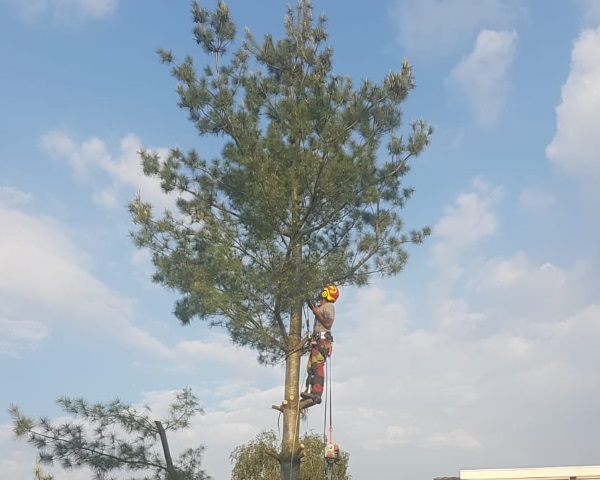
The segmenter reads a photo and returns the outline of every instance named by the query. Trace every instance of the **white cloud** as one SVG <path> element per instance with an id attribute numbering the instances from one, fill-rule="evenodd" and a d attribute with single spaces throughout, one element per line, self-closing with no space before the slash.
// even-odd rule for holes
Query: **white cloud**
<path id="1" fill-rule="evenodd" d="M 202 370 L 207 365 L 218 365 L 219 371 L 237 377 L 234 383 L 256 381 L 256 352 L 250 349 L 233 345 L 228 335 L 224 332 L 213 331 L 202 339 L 182 340 L 173 345 L 165 356 L 169 361 L 168 365 L 164 365 L 161 358 L 161 364 L 155 368 L 175 369 L 180 372 L 195 373 Z M 206 371 L 205 377 L 208 381 L 209 375 Z"/>
<path id="2" fill-rule="evenodd" d="M 91 177 L 92 169 L 96 166 L 103 166 L 108 164 L 111 160 L 104 141 L 96 137 L 91 138 L 78 145 L 73 137 L 64 132 L 56 130 L 52 130 L 43 135 L 41 139 L 42 148 L 49 153 L 55 158 L 61 159 L 65 159 L 78 176 L 87 179 Z"/>
<path id="3" fill-rule="evenodd" d="M 41 322 L 28 320 L 12 320 L 0 317 L 0 356 L 5 355 L 14 357 L 18 357 L 25 351 L 32 350 L 36 348 L 40 342 L 49 335 L 49 328 Z"/>
<path id="4" fill-rule="evenodd" d="M 471 312 L 467 302 L 463 298 L 447 299 L 442 304 L 439 310 L 440 314 L 440 328 L 445 329 L 454 329 L 461 332 L 461 334 L 476 327 L 481 321 L 485 320 L 485 314 Z"/>
<path id="5" fill-rule="evenodd" d="M 45 17 L 49 17 L 61 24 L 69 24 L 80 23 L 89 20 L 98 20 L 110 15 L 115 12 L 117 5 L 117 0 L 0 0 L 0 3 L 4 2 L 15 7 L 18 11 L 20 16 L 25 20 L 30 21 Z"/>
<path id="6" fill-rule="evenodd" d="M 589 264 L 583 262 L 577 263 L 572 271 L 566 271 L 551 262 L 547 261 L 536 264 L 523 252 L 519 252 L 507 259 L 490 259 L 481 270 L 481 278 L 476 279 L 477 290 L 488 288 L 494 289 L 501 288 L 512 288 L 522 290 L 529 285 L 542 287 L 546 290 L 552 287 L 563 291 L 567 297 L 575 295 L 575 290 L 565 290 L 571 285 L 582 286 L 586 284 L 585 279 L 590 270 Z"/>
<path id="7" fill-rule="evenodd" d="M 466 432 L 459 428 L 449 432 L 443 433 L 436 433 L 423 439 L 420 444 L 424 447 L 429 448 L 442 448 L 465 449 L 467 450 L 481 448 L 481 443 Z"/>
<path id="8" fill-rule="evenodd" d="M 534 319 L 543 319 L 547 321 L 557 321 L 574 311 L 577 307 L 593 300 L 595 292 L 592 267 L 586 262 L 578 262 L 569 270 L 563 269 L 549 261 L 535 262 L 524 252 L 519 252 L 509 258 L 494 258 L 488 260 L 471 280 L 468 287 L 472 292 L 495 307 L 496 311 L 508 313 L 513 310 L 511 322 L 530 322 Z"/>
<path id="9" fill-rule="evenodd" d="M 415 55 L 421 56 L 436 57 L 452 53 L 461 49 L 471 41 L 476 33 L 483 29 L 512 29 L 515 23 L 524 13 L 524 2 L 519 0 L 515 1 L 505 0 L 487 0 L 483 2 L 479 0 L 421 0 L 417 2 L 410 0 L 396 0 L 393 9 L 393 14 L 398 23 L 398 35 L 401 44 L 411 57 Z"/>
<path id="10" fill-rule="evenodd" d="M 600 4 L 595 0 L 577 0 L 581 6 L 583 10 L 584 16 L 584 23 L 589 26 L 593 28 L 597 27 L 600 23 Z"/>
<path id="11" fill-rule="evenodd" d="M 438 271 L 438 276 L 432 288 L 442 303 L 453 287 L 463 274 L 466 263 L 461 260 L 462 253 L 467 249 L 471 249 L 471 255 L 476 251 L 475 247 L 479 241 L 495 233 L 499 224 L 493 208 L 503 198 L 503 189 L 497 186 L 493 186 L 478 176 L 472 183 L 472 192 L 458 194 L 454 205 L 445 209 L 445 214 L 433 228 L 434 236 L 438 241 L 433 245 L 431 261 Z"/>
<path id="12" fill-rule="evenodd" d="M 63 131 L 53 130 L 43 135 L 41 142 L 43 149 L 53 157 L 67 162 L 79 178 L 92 184 L 94 188 L 92 196 L 95 203 L 108 208 L 125 207 L 126 203 L 131 200 L 135 192 L 139 192 L 144 200 L 150 202 L 159 209 L 168 208 L 172 209 L 174 205 L 174 196 L 164 194 L 161 190 L 159 181 L 148 177 L 143 174 L 139 152 L 142 148 L 141 141 L 134 135 L 128 135 L 120 140 L 118 154 L 112 155 L 109 151 L 105 141 L 99 138 L 94 137 L 79 143 L 69 134 Z M 167 149 L 153 149 L 163 156 L 167 153 Z M 105 175 L 99 176 L 98 171 Z"/>
<path id="13" fill-rule="evenodd" d="M 597 153 L 600 149 L 600 137 L 597 132 L 597 127 L 600 123 L 600 57 L 600 27 L 595 30 L 587 30 L 581 33 L 574 45 L 571 56 L 571 70 L 568 78 L 562 88 L 562 97 L 561 104 L 556 108 L 557 126 L 555 136 L 546 149 L 547 156 L 555 165 L 566 172 L 597 181 L 600 181 L 600 159 Z"/>
<path id="14" fill-rule="evenodd" d="M 550 213 L 553 211 L 556 204 L 556 197 L 551 193 L 539 187 L 526 187 L 521 192 L 519 196 L 519 202 L 521 209 L 528 213 L 535 215 L 541 215 Z"/>
<path id="15" fill-rule="evenodd" d="M 385 450 L 391 447 L 404 446 L 414 442 L 419 435 L 419 431 L 416 427 L 412 426 L 390 425 L 385 429 L 383 437 L 375 439 L 366 443 L 366 448 L 374 450 Z"/>
<path id="16" fill-rule="evenodd" d="M 7 478 L 14 479 L 20 479 L 33 478 L 34 469 L 33 452 L 30 454 L 24 451 L 15 451 L 13 446 L 9 456 L 7 455 L 0 459 L 0 469 Z"/>
<path id="17" fill-rule="evenodd" d="M 495 187 L 478 176 L 472 183 L 473 191 L 468 193 L 462 193 L 456 199 L 454 206 L 446 208 L 446 215 L 439 220 L 434 228 L 434 234 L 455 248 L 465 248 L 475 243 L 481 239 L 494 233 L 498 227 L 498 221 L 491 208 L 503 197 L 503 191 L 501 187 Z"/>
<path id="18" fill-rule="evenodd" d="M 509 94 L 509 72 L 513 62 L 516 47 L 517 35 L 515 31 L 500 31 L 482 30 L 478 36 L 473 51 L 457 64 L 449 76 L 449 85 L 459 93 L 466 101 L 477 123 L 483 126 L 492 126 L 497 122 L 503 110 Z"/>
<path id="19" fill-rule="evenodd" d="M 523 460 L 514 453 L 531 442 L 530 433 L 533 429 L 539 446 L 529 457 L 531 462 L 550 464 L 554 461 L 569 462 L 569 457 L 547 436 L 554 430 L 548 418 L 570 418 L 570 425 L 560 427 L 591 440 L 599 422 L 589 425 L 589 418 L 572 417 L 573 399 L 592 406 L 598 386 L 593 379 L 600 356 L 591 345 L 598 336 L 598 306 L 593 305 L 582 310 L 574 303 L 567 300 L 572 290 L 565 290 L 565 277 L 547 266 L 531 264 L 522 276 L 529 279 L 528 292 L 532 303 L 543 301 L 544 296 L 563 296 L 561 303 L 570 305 L 561 314 L 550 317 L 530 311 L 529 319 L 518 318 L 520 304 L 512 304 L 501 297 L 489 298 L 486 304 L 507 303 L 503 311 L 491 311 L 480 319 L 479 331 L 473 336 L 469 322 L 459 324 L 449 331 L 441 318 L 429 317 L 424 309 L 408 313 L 418 316 L 423 329 L 397 330 L 392 313 L 382 316 L 378 310 L 358 308 L 354 303 L 345 307 L 351 316 L 369 320 L 364 332 L 376 332 L 375 339 L 360 330 L 344 335 L 334 351 L 334 370 L 337 380 L 334 386 L 336 422 L 343 426 L 341 443 L 353 454 L 364 449 L 380 450 L 393 455 L 406 466 L 418 463 L 410 456 L 421 449 L 434 449 L 441 452 L 460 451 L 460 455 L 448 460 L 450 471 L 485 458 L 500 465 L 516 465 Z M 570 276 L 580 289 L 585 279 Z M 474 293 L 464 301 L 466 308 L 479 293 Z M 499 448 L 508 442 L 515 448 Z M 543 275 L 550 269 L 550 280 Z M 362 304 L 359 292 L 357 301 Z"/>
<path id="20" fill-rule="evenodd" d="M 600 304 L 590 304 L 564 319 L 548 324 L 542 323 L 537 326 L 538 332 L 550 341 L 577 349 L 577 346 L 582 344 L 581 339 L 584 337 L 590 339 L 597 338 L 600 333 L 600 322 L 597 321 L 600 317 Z"/>
<path id="21" fill-rule="evenodd" d="M 24 192 L 16 188 L 7 186 L 0 186 L 0 204 L 7 204 L 20 205 L 30 203 L 34 198 L 33 194 L 26 192 Z"/>
<path id="22" fill-rule="evenodd" d="M 130 321 L 133 311 L 134 301 L 121 296 L 114 292 L 90 273 L 93 262 L 89 256 L 78 248 L 63 231 L 63 227 L 50 218 L 28 214 L 16 209 L 0 205 L 0 224 L 4 226 L 0 234 L 0 301 L 6 317 L 24 327 L 37 327 L 41 324 L 47 328 L 52 325 L 67 325 L 81 329 L 86 329 L 112 336 L 116 332 L 120 332 L 118 339 L 132 345 L 149 350 L 166 357 L 169 353 L 168 349 L 146 332 L 132 325 Z M 20 336 L 26 335 L 22 329 Z"/>

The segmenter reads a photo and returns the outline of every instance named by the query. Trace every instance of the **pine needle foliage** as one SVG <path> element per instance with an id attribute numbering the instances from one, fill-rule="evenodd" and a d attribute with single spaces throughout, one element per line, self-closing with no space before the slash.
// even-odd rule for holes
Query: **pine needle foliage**
<path id="1" fill-rule="evenodd" d="M 172 52 L 159 49 L 160 60 L 169 66 L 176 81 L 180 107 L 186 111 L 201 138 L 214 137 L 222 140 L 220 155 L 209 159 L 199 151 L 173 148 L 165 159 L 150 151 L 141 151 L 144 174 L 159 179 L 165 193 L 177 195 L 177 211 L 156 212 L 151 204 L 136 196 L 129 206 L 136 229 L 132 234 L 137 246 L 151 250 L 156 269 L 153 280 L 181 294 L 173 312 L 184 325 L 197 318 L 227 329 L 234 343 L 255 348 L 262 363 L 281 362 L 297 346 L 290 339 L 290 317 L 306 298 L 312 297 L 326 283 L 364 286 L 373 275 L 397 275 L 407 263 L 406 244 L 419 244 L 431 232 L 428 227 L 406 231 L 400 213 L 415 190 L 404 182 L 411 163 L 429 143 L 433 129 L 424 120 L 416 120 L 404 129 L 401 105 L 415 85 L 410 64 L 405 60 L 398 71 L 391 72 L 379 83 L 366 79 L 357 85 L 351 77 L 333 74 L 333 49 L 327 45 L 326 16 L 314 19 L 310 0 L 298 0 L 296 7 L 288 6 L 284 38 L 276 39 L 269 34 L 260 42 L 247 29 L 241 41 L 227 4 L 220 0 L 214 12 L 192 3 L 193 34 L 201 50 L 211 61 L 199 70 L 192 55 L 178 62 Z"/>
<path id="2" fill-rule="evenodd" d="M 201 456 L 205 447 L 190 448 L 184 451 L 173 465 L 168 464 L 160 438 L 160 430 L 171 432 L 188 428 L 193 416 L 203 412 L 190 389 L 185 389 L 176 394 L 167 418 L 158 422 L 152 419 L 149 407 L 136 407 L 117 399 L 107 403 L 90 403 L 82 398 L 59 397 L 56 402 L 68 416 L 68 420 L 55 422 L 45 417 L 35 418 L 23 414 L 17 405 L 12 404 L 9 409 L 13 424 L 13 431 L 17 439 L 24 439 L 38 450 L 39 463 L 49 465 L 56 463 L 68 470 L 87 467 L 93 472 L 95 480 L 112 480 L 118 478 L 127 478 L 131 480 L 209 480 L 209 476 L 201 469 Z"/>

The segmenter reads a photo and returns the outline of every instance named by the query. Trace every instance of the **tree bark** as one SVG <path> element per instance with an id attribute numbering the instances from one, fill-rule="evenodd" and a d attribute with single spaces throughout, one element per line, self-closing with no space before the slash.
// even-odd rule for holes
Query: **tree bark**
<path id="1" fill-rule="evenodd" d="M 299 431 L 300 405 L 299 388 L 302 351 L 296 347 L 301 343 L 302 315 L 301 306 L 291 315 L 290 324 L 289 346 L 292 353 L 287 357 L 286 364 L 284 391 L 284 400 L 282 404 L 283 416 L 283 430 L 280 456 L 281 474 L 281 480 L 298 480 L 299 476 L 301 445 L 299 439 Z"/>

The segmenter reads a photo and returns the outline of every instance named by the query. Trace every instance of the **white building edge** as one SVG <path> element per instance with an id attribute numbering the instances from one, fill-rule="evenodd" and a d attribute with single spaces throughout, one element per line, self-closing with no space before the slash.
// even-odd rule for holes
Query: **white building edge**
<path id="1" fill-rule="evenodd" d="M 522 468 L 492 469 L 460 470 L 460 479 L 463 480 L 560 480 L 577 480 L 588 479 L 592 480 L 596 479 L 600 480 L 600 466 L 562 466 L 560 467 Z"/>

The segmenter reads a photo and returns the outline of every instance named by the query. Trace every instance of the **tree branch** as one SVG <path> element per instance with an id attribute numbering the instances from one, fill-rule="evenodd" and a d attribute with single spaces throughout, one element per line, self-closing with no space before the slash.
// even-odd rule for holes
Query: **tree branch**
<path id="1" fill-rule="evenodd" d="M 65 444 L 74 450 L 82 450 L 98 456 L 108 458 L 114 460 L 118 463 L 140 467 L 154 467 L 162 470 L 166 470 L 165 466 L 161 464 L 152 462 L 146 459 L 144 462 L 129 460 L 101 451 L 92 448 L 84 445 L 77 444 L 67 439 L 55 437 L 30 430 L 28 432 L 34 437 L 40 437 L 51 442 L 50 444 L 56 443 L 57 444 Z M 57 457 L 60 458 L 67 458 L 70 456 L 76 456 L 74 453 L 66 453 Z"/>

